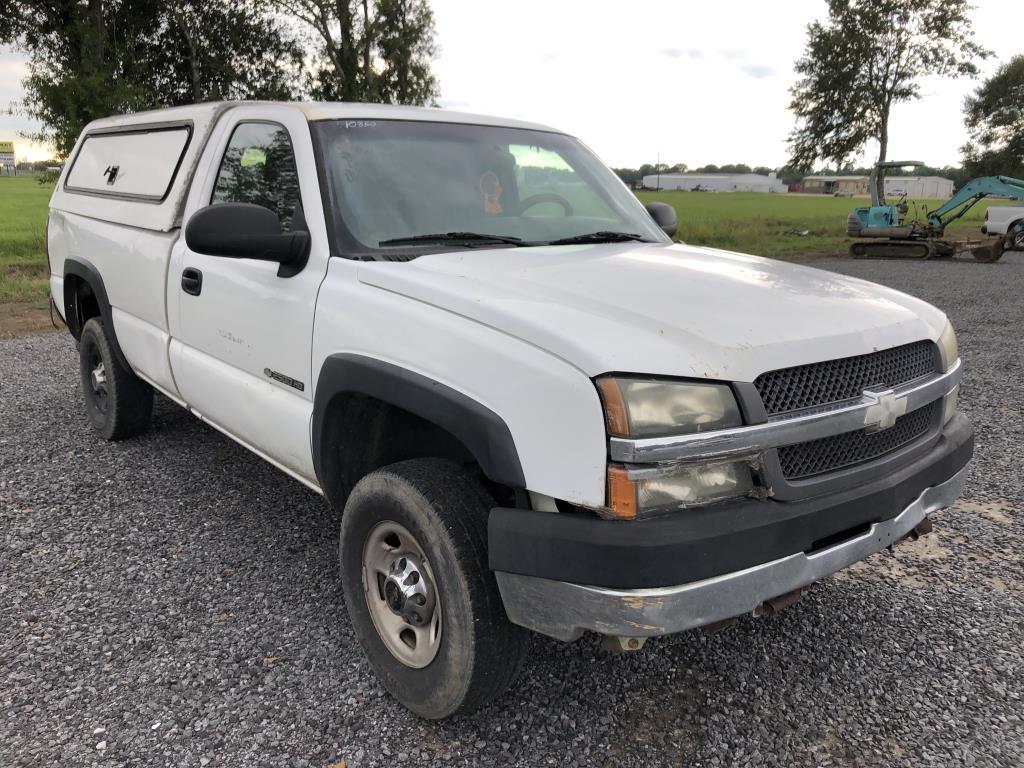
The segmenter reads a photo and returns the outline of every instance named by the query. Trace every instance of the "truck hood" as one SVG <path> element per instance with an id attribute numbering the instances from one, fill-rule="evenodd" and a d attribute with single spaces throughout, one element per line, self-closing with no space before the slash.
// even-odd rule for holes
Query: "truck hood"
<path id="1" fill-rule="evenodd" d="M 592 376 L 611 371 L 749 382 L 764 371 L 871 352 L 926 338 L 938 339 L 946 317 L 931 305 L 897 291 L 854 278 L 769 259 L 692 246 L 626 243 L 577 246 L 481 249 L 425 255 L 408 262 L 367 262 L 358 267 L 359 281 L 459 314 L 550 352 Z"/>

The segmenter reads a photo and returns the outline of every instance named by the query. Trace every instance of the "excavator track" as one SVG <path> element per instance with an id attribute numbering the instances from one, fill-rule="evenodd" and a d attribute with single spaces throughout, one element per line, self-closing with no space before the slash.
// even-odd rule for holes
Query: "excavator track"
<path id="1" fill-rule="evenodd" d="M 909 259 L 926 260 L 944 254 L 940 254 L 932 241 L 912 240 L 901 241 L 897 240 L 859 240 L 850 244 L 849 251 L 851 257 L 862 259 Z"/>

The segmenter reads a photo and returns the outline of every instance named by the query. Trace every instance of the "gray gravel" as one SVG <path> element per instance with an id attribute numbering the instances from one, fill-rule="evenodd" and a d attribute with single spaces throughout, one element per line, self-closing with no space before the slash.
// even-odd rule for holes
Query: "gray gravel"
<path id="1" fill-rule="evenodd" d="M 469 717 L 439 724 L 416 720 L 383 693 L 356 645 L 343 608 L 335 559 L 337 516 L 318 497 L 161 398 L 153 429 L 141 439 L 108 445 L 90 435 L 79 398 L 74 346 L 66 335 L 35 336 L 0 344 L 0 766 L 43 765 L 291 766 L 450 765 L 952 766 L 1024 766 L 1024 566 L 1021 562 L 1024 503 L 1019 478 L 1024 412 L 1024 258 L 1014 255 L 997 264 L 823 261 L 820 265 L 905 289 L 947 309 L 958 329 L 968 375 L 961 402 L 976 423 L 978 447 L 964 501 L 937 517 L 937 533 L 816 586 L 797 606 L 772 619 L 747 619 L 712 637 L 696 632 L 656 641 L 633 655 L 606 655 L 591 638 L 567 646 L 538 637 L 521 681 L 497 706 Z"/>

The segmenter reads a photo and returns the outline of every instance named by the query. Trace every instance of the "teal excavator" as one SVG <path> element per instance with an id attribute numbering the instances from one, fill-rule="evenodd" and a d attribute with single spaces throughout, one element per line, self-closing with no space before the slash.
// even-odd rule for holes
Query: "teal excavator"
<path id="1" fill-rule="evenodd" d="M 920 167 L 925 165 L 918 161 L 889 161 L 876 164 L 870 176 L 871 207 L 858 207 L 848 215 L 847 234 L 856 240 L 850 244 L 850 255 L 856 258 L 910 258 L 923 259 L 952 256 L 967 245 L 973 245 L 970 251 L 977 261 L 990 262 L 998 260 L 1004 251 L 1000 242 L 985 245 L 959 243 L 944 238 L 945 227 L 965 214 L 979 201 L 992 195 L 1024 200 L 1024 180 L 1003 176 L 978 177 L 968 182 L 944 204 L 932 210 L 908 203 L 904 194 L 893 205 L 878 193 L 878 178 L 886 169 Z"/>

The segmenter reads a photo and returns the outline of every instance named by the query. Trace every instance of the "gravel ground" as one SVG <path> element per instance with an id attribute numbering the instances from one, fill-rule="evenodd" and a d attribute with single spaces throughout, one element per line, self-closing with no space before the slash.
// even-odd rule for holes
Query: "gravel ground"
<path id="1" fill-rule="evenodd" d="M 936 533 L 819 584 L 795 607 L 771 619 L 747 619 L 712 637 L 695 632 L 653 642 L 631 656 L 605 654 L 591 637 L 569 646 L 537 637 L 523 677 L 499 705 L 444 724 L 418 721 L 384 694 L 357 647 L 343 607 L 335 558 L 337 517 L 321 499 L 161 398 L 152 430 L 140 439 L 108 445 L 90 435 L 79 398 L 75 349 L 66 335 L 26 337 L 0 343 L 0 765 L 328 766 L 427 765 L 976 766 L 1024 766 L 1024 567 L 1021 562 L 1024 502 L 1018 478 L 1023 427 L 1024 257 L 994 264 L 829 261 L 820 265 L 905 289 L 947 309 L 957 327 L 968 374 L 961 401 L 977 426 L 977 452 L 963 501 L 936 518 Z"/>

